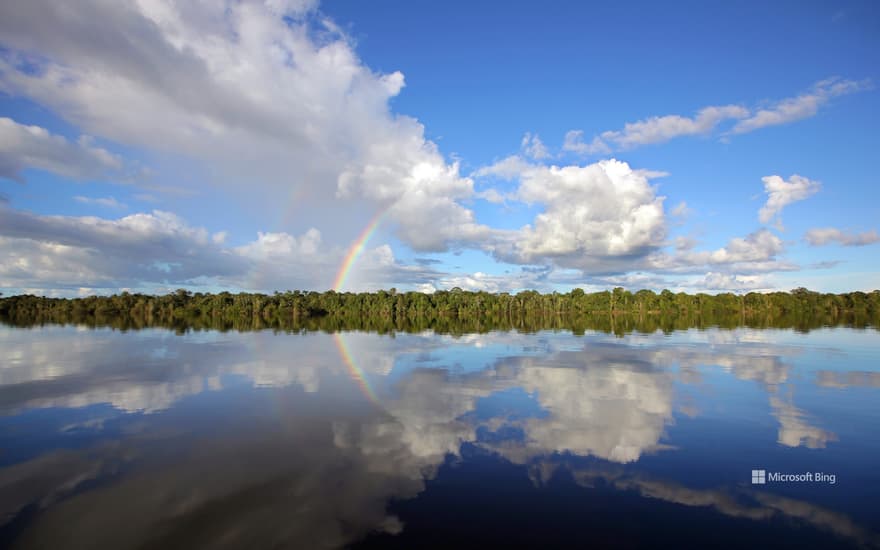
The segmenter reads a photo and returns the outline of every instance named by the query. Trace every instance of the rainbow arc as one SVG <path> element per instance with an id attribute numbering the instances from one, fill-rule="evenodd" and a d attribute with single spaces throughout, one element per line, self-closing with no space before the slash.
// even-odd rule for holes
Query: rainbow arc
<path id="1" fill-rule="evenodd" d="M 354 265 L 366 248 L 366 244 L 379 227 L 387 210 L 379 213 L 370 221 L 351 246 L 338 271 L 333 284 L 333 290 L 339 292 L 343 287 Z M 375 404 L 380 404 L 378 399 L 362 369 L 358 366 L 347 345 L 341 333 L 335 332 L 332 337 L 352 379 L 357 383 L 361 391 L 369 401 Z"/>

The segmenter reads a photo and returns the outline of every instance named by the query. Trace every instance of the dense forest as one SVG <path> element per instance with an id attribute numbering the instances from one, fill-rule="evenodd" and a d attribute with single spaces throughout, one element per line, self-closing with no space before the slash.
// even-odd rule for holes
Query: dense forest
<path id="1" fill-rule="evenodd" d="M 310 330 L 367 330 L 383 332 L 432 330 L 447 333 L 483 332 L 490 330 L 517 330 L 564 329 L 576 331 L 599 330 L 623 334 L 630 331 L 669 331 L 692 327 L 718 326 L 791 327 L 802 330 L 831 325 L 880 326 L 880 291 L 824 294 L 801 288 L 789 292 L 734 294 L 691 294 L 642 290 L 634 293 L 621 288 L 591 294 L 577 288 L 567 293 L 525 291 L 514 294 L 465 291 L 457 288 L 433 293 L 399 292 L 394 289 L 369 293 L 288 291 L 271 295 L 248 293 L 192 293 L 182 289 L 167 295 L 122 294 L 68 299 L 23 295 L 0 298 L 0 322 L 18 326 L 58 323 L 131 329 L 157 326 L 178 329 L 256 330 L 270 328 L 289 331 Z"/>

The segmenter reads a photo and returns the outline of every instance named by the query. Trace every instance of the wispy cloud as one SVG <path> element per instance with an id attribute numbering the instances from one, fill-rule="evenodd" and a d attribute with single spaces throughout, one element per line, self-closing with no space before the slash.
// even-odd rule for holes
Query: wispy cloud
<path id="1" fill-rule="evenodd" d="M 523 137 L 521 143 L 521 149 L 527 156 L 536 160 L 541 160 L 550 157 L 550 154 L 548 149 L 541 140 L 538 135 L 527 132 Z"/>
<path id="2" fill-rule="evenodd" d="M 805 235 L 805 240 L 812 246 L 822 246 L 835 243 L 845 246 L 863 246 L 880 242 L 880 235 L 876 230 L 872 230 L 860 233 L 855 233 L 843 231 L 839 229 L 827 227 L 829 228 L 818 228 L 809 230 Z"/>
<path id="3" fill-rule="evenodd" d="M 633 122 L 626 123 L 622 129 L 605 131 L 586 141 L 582 130 L 571 130 L 566 133 L 562 150 L 583 155 L 602 154 L 633 149 L 645 145 L 663 143 L 682 136 L 706 136 L 715 134 L 724 122 L 735 120 L 734 126 L 720 135 L 744 134 L 764 127 L 785 124 L 813 116 L 832 98 L 870 89 L 872 84 L 869 80 L 857 81 L 834 77 L 815 83 L 806 93 L 774 102 L 766 108 L 750 108 L 736 104 L 703 107 L 691 117 L 674 114 L 655 116 Z"/>
<path id="4" fill-rule="evenodd" d="M 127 205 L 118 201 L 118 200 L 113 197 L 100 197 L 96 198 L 81 196 L 75 196 L 74 200 L 83 204 L 95 205 L 107 208 L 116 209 L 126 209 Z"/>
<path id="5" fill-rule="evenodd" d="M 794 97 L 784 99 L 776 102 L 769 107 L 760 109 L 737 123 L 731 131 L 732 134 L 741 134 L 753 131 L 764 127 L 785 124 L 811 117 L 817 114 L 820 108 L 833 98 L 865 90 L 870 88 L 870 81 L 861 81 L 845 80 L 834 77 L 815 83 L 810 91 Z"/>

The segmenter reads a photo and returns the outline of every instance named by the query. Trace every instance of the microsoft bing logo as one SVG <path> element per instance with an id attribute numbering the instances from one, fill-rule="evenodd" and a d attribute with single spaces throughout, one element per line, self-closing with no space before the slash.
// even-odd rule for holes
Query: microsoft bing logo
<path id="1" fill-rule="evenodd" d="M 766 470 L 751 470 L 751 484 L 766 484 Z"/>

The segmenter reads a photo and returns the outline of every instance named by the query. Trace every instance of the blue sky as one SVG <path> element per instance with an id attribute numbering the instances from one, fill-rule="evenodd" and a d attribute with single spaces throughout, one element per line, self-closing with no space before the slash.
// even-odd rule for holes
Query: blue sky
<path id="1" fill-rule="evenodd" d="M 345 290 L 467 288 L 493 291 L 641 288 L 715 292 L 807 288 L 828 291 L 877 289 L 879 197 L 871 154 L 878 150 L 880 9 L 872 2 L 812 3 L 666 4 L 629 2 L 605 6 L 563 1 L 544 8 L 518 1 L 505 4 L 311 1 L 221 2 L 185 7 L 147 1 L 130 5 L 84 1 L 75 12 L 51 1 L 0 7 L 0 287 L 5 294 L 23 292 L 65 295 L 132 291 L 329 289 L 362 229 L 379 214 L 383 220 L 346 277 Z"/>

